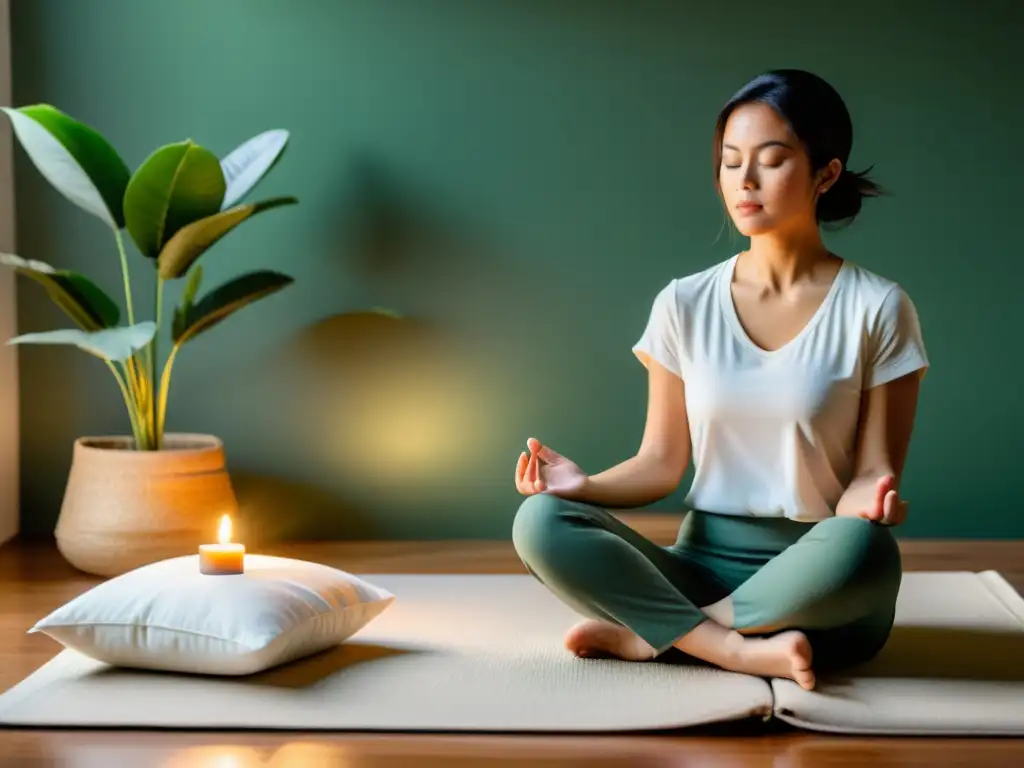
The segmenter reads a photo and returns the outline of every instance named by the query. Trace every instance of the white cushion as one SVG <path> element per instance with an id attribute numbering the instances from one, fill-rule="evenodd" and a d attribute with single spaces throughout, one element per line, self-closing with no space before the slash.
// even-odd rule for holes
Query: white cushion
<path id="1" fill-rule="evenodd" d="M 148 565 L 109 580 L 80 595 L 37 623 L 29 632 L 43 632 L 66 647 L 111 665 L 214 675 L 248 675 L 336 646 L 363 628 L 394 601 L 394 595 L 354 575 L 322 564 L 262 555 L 246 555 L 244 575 L 201 575 L 197 555 L 170 559 Z"/>

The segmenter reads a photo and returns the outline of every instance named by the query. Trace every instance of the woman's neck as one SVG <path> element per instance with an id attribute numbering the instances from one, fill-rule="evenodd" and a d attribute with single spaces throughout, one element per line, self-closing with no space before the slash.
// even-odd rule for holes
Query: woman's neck
<path id="1" fill-rule="evenodd" d="M 753 236 L 748 250 L 740 256 L 737 266 L 744 282 L 759 284 L 769 291 L 784 291 L 799 282 L 813 279 L 823 264 L 838 259 L 824 245 L 816 228 L 813 232 L 798 235 L 769 233 Z"/>

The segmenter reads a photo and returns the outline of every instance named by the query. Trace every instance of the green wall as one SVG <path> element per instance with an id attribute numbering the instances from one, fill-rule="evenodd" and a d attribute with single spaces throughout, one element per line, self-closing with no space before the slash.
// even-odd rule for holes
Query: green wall
<path id="1" fill-rule="evenodd" d="M 744 247 L 724 229 L 710 177 L 710 135 L 715 112 L 734 90 L 762 69 L 794 65 L 818 72 L 839 87 L 855 119 L 854 169 L 870 165 L 894 196 L 869 203 L 857 226 L 828 240 L 843 255 L 901 282 L 918 304 L 932 358 L 903 489 L 912 509 L 902 537 L 1024 537 L 1017 486 L 1024 405 L 1019 395 L 1022 263 L 1018 239 L 1021 50 L 1011 2 L 762 3 L 663 2 L 232 0 L 21 0 L 13 6 L 15 102 L 48 101 L 104 132 L 134 169 L 157 145 L 191 137 L 221 155 L 257 131 L 282 126 L 293 132 L 289 152 L 260 188 L 261 195 L 296 194 L 302 204 L 263 215 L 221 242 L 204 260 L 209 286 L 249 268 L 275 268 L 295 276 L 296 285 L 237 316 L 186 349 L 175 365 L 168 429 L 221 435 L 251 525 L 280 537 L 506 537 L 519 499 L 511 483 L 515 461 L 528 436 L 537 435 L 594 472 L 632 456 L 643 429 L 646 381 L 629 348 L 643 329 L 653 296 L 670 278 L 700 269 Z M 75 436 L 128 431 L 120 395 L 106 368 L 85 354 L 66 348 L 23 348 L 21 354 L 24 529 L 29 536 L 51 534 Z M 18 149 L 18 244 L 22 255 L 87 272 L 116 296 L 120 291 L 119 265 L 110 232 L 50 189 Z M 58 328 L 64 319 L 34 285 L 20 283 L 20 331 Z M 145 283 L 149 267 L 131 250 L 134 280 Z M 679 509 L 690 475 L 678 491 L 655 509 Z M 365 312 L 377 305 L 401 312 L 403 322 Z M 136 291 L 138 310 L 151 313 L 149 293 Z"/>

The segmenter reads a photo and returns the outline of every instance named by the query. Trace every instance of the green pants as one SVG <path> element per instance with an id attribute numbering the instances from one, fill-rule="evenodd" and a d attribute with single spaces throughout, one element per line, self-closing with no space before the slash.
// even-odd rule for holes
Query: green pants
<path id="1" fill-rule="evenodd" d="M 525 499 L 513 522 L 513 544 L 528 570 L 558 598 L 581 615 L 624 625 L 648 642 L 660 655 L 672 649 L 673 643 L 709 618 L 699 609 L 730 595 L 734 611 L 733 629 L 752 629 L 752 637 L 792 627 L 804 631 L 812 646 L 814 671 L 821 673 L 864 662 L 879 652 L 891 632 L 902 573 L 900 553 L 890 528 L 858 518 L 834 517 L 811 524 L 786 519 L 733 516 L 696 511 L 686 514 L 674 545 L 660 546 L 647 539 L 602 508 L 541 493 Z"/>

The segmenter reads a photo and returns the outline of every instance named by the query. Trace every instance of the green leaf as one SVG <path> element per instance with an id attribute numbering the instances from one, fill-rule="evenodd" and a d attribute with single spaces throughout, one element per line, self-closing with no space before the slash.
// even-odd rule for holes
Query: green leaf
<path id="1" fill-rule="evenodd" d="M 261 212 L 285 205 L 298 203 L 295 197 L 279 197 L 251 204 L 244 204 L 196 221 L 182 228 L 166 243 L 159 256 L 159 275 L 164 279 L 178 278 L 185 274 L 189 268 L 204 252 L 244 221 Z"/>
<path id="2" fill-rule="evenodd" d="M 128 167 L 108 141 L 98 132 L 48 104 L 38 104 L 19 108 L 0 107 L 11 121 L 14 133 L 29 157 L 44 178 L 66 198 L 86 211 L 98 217 L 114 229 L 124 228 L 123 199 L 130 175 Z"/>
<path id="3" fill-rule="evenodd" d="M 189 315 L 202 280 L 203 271 L 201 265 L 196 264 L 192 269 L 182 295 L 180 305 L 175 309 L 172 326 L 172 338 L 177 339 L 184 333 Z"/>
<path id="4" fill-rule="evenodd" d="M 203 272 L 201 265 L 196 265 L 189 276 L 183 296 L 183 304 L 187 306 L 191 306 L 201 284 Z"/>
<path id="5" fill-rule="evenodd" d="M 237 147 L 220 161 L 227 188 L 222 208 L 226 209 L 234 205 L 250 192 L 278 161 L 283 154 L 289 139 L 289 132 L 281 129 L 274 129 L 258 134 Z"/>
<path id="6" fill-rule="evenodd" d="M 54 344 L 73 345 L 101 359 L 118 362 L 126 360 L 137 350 L 147 345 L 155 335 L 157 325 L 151 321 L 145 321 L 135 325 L 87 332 L 77 329 L 65 329 L 46 332 L 25 334 L 10 339 L 7 344 Z"/>
<path id="7" fill-rule="evenodd" d="M 188 309 L 181 333 L 175 330 L 174 339 L 175 344 L 182 344 L 216 325 L 231 315 L 256 301 L 280 290 L 293 282 L 293 278 L 273 271 L 256 271 L 236 278 L 214 289 L 196 304 Z"/>
<path id="8" fill-rule="evenodd" d="M 218 160 L 211 152 L 190 140 L 160 147 L 148 157 L 132 176 L 125 191 L 124 211 L 127 228 L 138 249 L 147 257 L 156 258 L 163 247 L 182 227 L 220 211 L 226 185 Z"/>
<path id="9" fill-rule="evenodd" d="M 19 274 L 34 280 L 42 286 L 54 302 L 83 330 L 92 331 L 115 327 L 119 321 L 120 313 L 118 306 L 104 291 L 83 275 L 65 270 L 57 270 L 44 262 L 24 259 L 12 254 L 0 253 L 0 264 L 11 267 Z"/>

